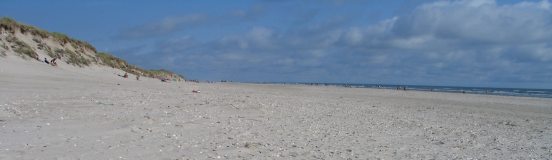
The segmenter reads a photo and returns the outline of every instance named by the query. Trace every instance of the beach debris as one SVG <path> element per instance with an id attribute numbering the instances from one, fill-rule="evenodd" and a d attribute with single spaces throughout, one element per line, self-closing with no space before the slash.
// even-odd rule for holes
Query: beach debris
<path id="1" fill-rule="evenodd" d="M 202 91 L 198 90 L 192 90 L 192 93 L 200 93 Z"/>
<path id="2" fill-rule="evenodd" d="M 291 152 L 290 151 L 289 156 L 293 157 L 297 157 L 299 154 L 296 152 Z"/>
<path id="3" fill-rule="evenodd" d="M 108 105 L 112 106 L 115 104 L 111 103 L 105 103 L 100 101 L 96 101 L 96 104 L 101 105 Z"/>
<path id="4" fill-rule="evenodd" d="M 499 122 L 499 124 L 502 124 L 513 127 L 518 126 L 516 124 L 510 121 L 502 121 L 504 122 Z"/>

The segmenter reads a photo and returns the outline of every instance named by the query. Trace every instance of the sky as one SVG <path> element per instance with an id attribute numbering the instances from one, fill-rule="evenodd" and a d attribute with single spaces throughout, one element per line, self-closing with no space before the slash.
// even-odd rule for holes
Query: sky
<path id="1" fill-rule="evenodd" d="M 150 69 L 164 68 L 182 74 L 188 79 L 209 80 L 228 80 L 244 82 L 300 82 L 432 85 L 521 88 L 552 88 L 552 3 L 548 0 L 388 0 L 246 0 L 226 1 L 204 0 L 191 1 L 101 0 L 0 0 L 0 16 L 8 16 L 18 21 L 51 31 L 60 32 L 91 43 L 100 51 L 108 52 L 139 66 Z"/>

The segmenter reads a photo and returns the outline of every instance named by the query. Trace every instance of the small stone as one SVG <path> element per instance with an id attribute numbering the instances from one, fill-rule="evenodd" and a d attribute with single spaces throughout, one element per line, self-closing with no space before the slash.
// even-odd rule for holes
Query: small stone
<path id="1" fill-rule="evenodd" d="M 297 157 L 298 155 L 298 153 L 296 152 L 290 152 L 290 156 L 293 157 Z"/>

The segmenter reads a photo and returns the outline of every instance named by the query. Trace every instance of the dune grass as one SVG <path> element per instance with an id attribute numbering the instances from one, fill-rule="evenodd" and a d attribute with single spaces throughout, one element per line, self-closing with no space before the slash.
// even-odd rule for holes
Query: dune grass
<path id="1" fill-rule="evenodd" d="M 90 60 L 86 58 L 81 54 L 76 53 L 71 50 L 67 49 L 55 49 L 55 51 L 53 52 L 49 52 L 47 51 L 49 57 L 56 58 L 60 59 L 64 57 L 67 57 L 66 63 L 68 64 L 72 64 L 72 65 L 81 67 L 88 66 L 91 64 L 91 60 Z"/>
<path id="2" fill-rule="evenodd" d="M 27 25 L 22 24 L 18 22 L 13 19 L 6 17 L 2 17 L 4 18 L 0 18 L 0 27 L 4 29 L 13 33 L 15 33 L 16 29 L 19 29 L 21 33 L 30 33 L 30 34 L 39 36 L 43 38 L 48 38 L 50 33 L 44 30 L 37 28 L 33 26 Z"/>
<path id="3" fill-rule="evenodd" d="M 7 56 L 6 52 L 9 48 L 5 43 L 1 43 L 0 47 L 4 50 L 1 50 L 0 53 L 0 57 L 3 57 Z"/>
<path id="4" fill-rule="evenodd" d="M 66 62 L 69 64 L 71 64 L 79 66 L 79 67 L 88 66 L 90 65 L 91 61 L 85 58 L 82 54 L 78 54 L 70 50 L 66 49 L 65 51 L 69 56 L 68 60 Z"/>
<path id="5" fill-rule="evenodd" d="M 156 78 L 179 79 L 184 79 L 184 77 L 166 70 L 146 70 L 129 64 L 124 60 L 107 53 L 97 51 L 96 48 L 87 42 L 75 39 L 72 38 L 62 33 L 54 32 L 50 32 L 28 25 L 20 23 L 8 17 L 2 17 L 0 20 L 0 30 L 4 30 L 13 34 L 5 39 L 10 44 L 16 44 L 12 48 L 16 53 L 39 60 L 38 54 L 26 43 L 17 39 L 14 35 L 18 31 L 24 34 L 28 33 L 35 36 L 32 40 L 37 43 L 37 49 L 43 50 L 52 58 L 64 59 L 66 63 L 81 67 L 88 66 L 93 63 L 104 65 L 119 69 L 132 74 Z M 42 41 L 49 38 L 50 38 L 59 43 L 63 48 L 59 48 L 52 50 L 52 48 Z M 85 54 L 85 48 L 96 54 L 91 56 L 92 55 Z M 67 49 L 68 45 L 72 47 L 75 50 Z M 0 47 L 9 48 L 7 47 L 1 46 Z"/>
<path id="6" fill-rule="evenodd" d="M 160 69 L 162 70 L 147 70 L 137 67 L 138 66 L 128 64 L 127 62 L 123 60 L 108 53 L 100 52 L 99 52 L 95 55 L 99 58 L 103 64 L 114 68 L 118 68 L 123 70 L 124 71 L 135 75 L 139 75 L 147 77 L 158 78 L 167 78 L 174 79 L 172 78 L 180 79 L 184 79 L 184 77 L 182 76 L 166 70 Z"/>
<path id="7" fill-rule="evenodd" d="M 8 36 L 7 39 L 9 39 L 8 42 L 12 42 L 16 45 L 12 46 L 12 48 L 15 53 L 17 53 L 23 57 L 30 57 L 30 58 L 38 60 L 38 54 L 26 43 L 17 39 L 16 37 L 12 36 Z"/>
<path id="8" fill-rule="evenodd" d="M 9 46 L 7 44 L 3 43 L 2 42 L 2 46 L 1 44 L 0 47 L 1 47 L 5 50 L 9 50 Z"/>
<path id="9" fill-rule="evenodd" d="M 74 39 L 64 34 L 56 32 L 50 32 L 37 28 L 36 27 L 24 24 L 18 22 L 13 19 L 7 17 L 3 17 L 1 18 L 0 19 L 0 28 L 2 28 L 7 31 L 14 33 L 18 28 L 20 32 L 24 34 L 27 33 L 38 36 L 42 38 L 52 38 L 57 41 L 63 44 L 64 45 L 68 43 L 74 44 L 77 46 L 81 46 L 88 49 L 92 50 L 93 52 L 97 52 L 96 48 L 87 42 L 82 41 Z"/>

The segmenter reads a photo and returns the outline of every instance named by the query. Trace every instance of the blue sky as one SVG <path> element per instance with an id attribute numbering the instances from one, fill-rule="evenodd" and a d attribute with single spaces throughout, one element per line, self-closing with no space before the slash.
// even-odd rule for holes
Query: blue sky
<path id="1" fill-rule="evenodd" d="M 552 88 L 552 9 L 549 0 L 533 0 L 529 1 L 509 0 L 500 1 L 488 0 L 394 0 L 305 0 L 211 1 L 207 0 L 195 1 L 96 0 L 92 1 L 74 0 L 43 1 L 39 0 L 1 0 L 0 5 L 0 16 L 6 16 L 51 31 L 61 32 L 92 43 L 98 50 L 109 52 L 134 64 L 150 69 L 165 68 L 182 74 L 191 79 L 212 80 L 229 80 L 249 82 L 326 82 L 439 85 L 507 87 Z"/>

